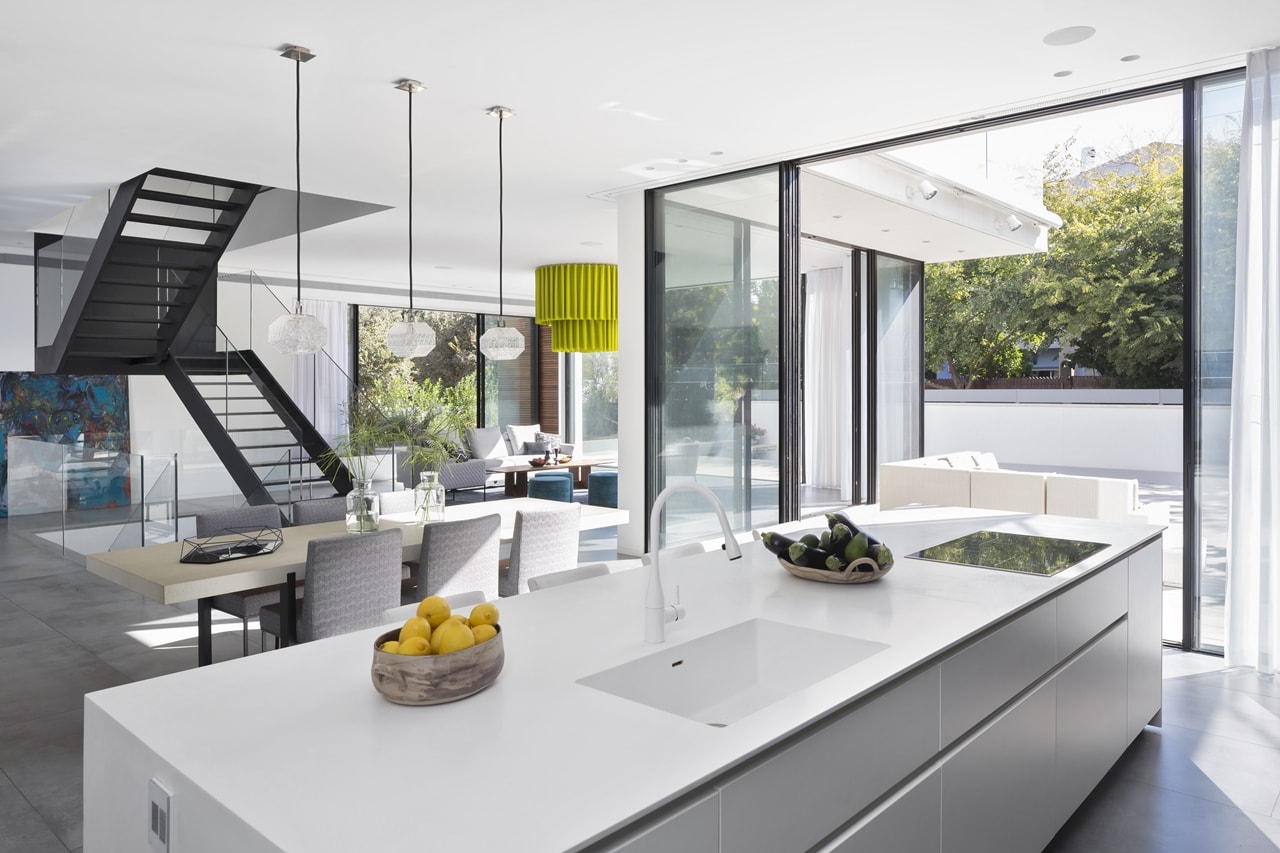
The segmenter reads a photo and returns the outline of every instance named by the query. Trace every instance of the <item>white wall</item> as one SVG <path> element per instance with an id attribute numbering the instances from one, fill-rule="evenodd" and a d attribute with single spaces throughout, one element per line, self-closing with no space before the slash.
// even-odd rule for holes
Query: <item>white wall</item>
<path id="1" fill-rule="evenodd" d="M 0 263 L 0 302 L 5 308 L 0 314 L 0 372 L 30 371 L 34 369 L 35 331 L 35 302 L 32 259 L 28 258 L 24 265 L 17 256 L 6 256 L 6 262 Z"/>
<path id="2" fill-rule="evenodd" d="M 925 455 L 933 455 L 968 450 L 993 452 L 1002 465 L 1024 465 L 1050 469 L 1089 468 L 1155 472 L 1182 472 L 1182 405 L 986 403 L 955 403 L 925 402 Z"/>
<path id="3" fill-rule="evenodd" d="M 647 520 L 644 482 L 645 470 L 645 321 L 644 192 L 634 192 L 620 197 L 618 204 L 618 283 L 619 339 L 618 364 L 619 402 L 618 421 L 618 506 L 629 511 L 631 522 L 618 528 L 618 555 L 638 556 L 644 552 L 644 530 Z"/>

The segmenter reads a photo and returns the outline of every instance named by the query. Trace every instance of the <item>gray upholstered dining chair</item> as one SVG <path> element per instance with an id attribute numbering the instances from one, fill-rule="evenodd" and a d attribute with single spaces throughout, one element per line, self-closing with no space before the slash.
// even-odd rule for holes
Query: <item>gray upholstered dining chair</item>
<path id="1" fill-rule="evenodd" d="M 608 565 L 602 562 L 584 565 L 561 571 L 532 576 L 527 579 L 529 590 L 533 591 L 566 584 L 594 577 L 610 574 Z"/>
<path id="2" fill-rule="evenodd" d="M 292 504 L 292 522 L 296 525 L 314 524 L 341 520 L 345 519 L 346 503 L 345 497 L 338 497 L 321 498 L 297 501 Z"/>
<path id="3" fill-rule="evenodd" d="M 233 532 L 252 533 L 263 528 L 281 528 L 281 515 L 278 506 L 271 504 L 201 512 L 195 514 L 196 537 L 202 538 Z M 241 619 L 242 623 L 242 646 L 244 655 L 248 655 L 248 644 L 249 618 L 257 613 L 261 607 L 280 600 L 278 586 L 270 586 L 212 596 L 211 608 Z"/>
<path id="4" fill-rule="evenodd" d="M 423 526 L 415 585 L 406 582 L 401 601 L 407 603 L 432 595 L 447 596 L 454 593 L 480 589 L 488 601 L 498 598 L 498 564 L 500 552 L 500 515 L 493 514 L 471 519 L 434 522 Z"/>
<path id="5" fill-rule="evenodd" d="M 411 489 L 404 489 L 395 491 L 379 492 L 379 513 L 385 515 L 407 513 L 413 512 L 415 492 Z"/>
<path id="6" fill-rule="evenodd" d="M 317 640 L 383 624 L 383 612 L 399 604 L 403 531 L 398 526 L 360 535 L 345 535 L 311 540 L 308 544 L 306 576 L 308 593 L 298 612 L 296 636 L 299 642 Z M 280 637 L 283 630 L 281 608 L 278 603 L 261 608 L 258 620 L 264 633 Z"/>
<path id="7" fill-rule="evenodd" d="M 516 512 L 509 562 L 506 573 L 500 577 L 499 588 L 500 595 L 508 596 L 529 591 L 529 578 L 573 568 L 578 561 L 581 504 L 570 504 L 559 509 L 527 511 L 521 510 Z"/>

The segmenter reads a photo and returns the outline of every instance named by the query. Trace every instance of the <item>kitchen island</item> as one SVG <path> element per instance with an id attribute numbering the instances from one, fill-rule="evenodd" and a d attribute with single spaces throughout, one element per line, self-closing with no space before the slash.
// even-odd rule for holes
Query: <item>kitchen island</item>
<path id="1" fill-rule="evenodd" d="M 1039 851 L 1160 707 L 1160 528 L 970 510 L 854 508 L 849 514 L 893 549 L 898 563 L 881 582 L 839 587 L 791 577 L 755 542 L 733 563 L 714 553 L 662 561 L 668 594 L 678 586 L 688 617 L 668 626 L 663 647 L 643 643 L 644 569 L 623 572 L 499 601 L 507 660 L 498 682 L 478 695 L 450 705 L 408 708 L 387 703 L 371 688 L 369 672 L 375 629 L 89 694 L 85 706 L 85 851 L 147 850 L 148 781 L 155 778 L 171 792 L 171 851 L 353 851 L 425 845 L 430 849 L 693 851 Z M 754 619 L 855 638 L 876 649 L 851 665 L 724 725 L 711 725 L 585 686 L 579 680 Z M 990 529 L 1104 542 L 1107 548 L 1054 576 L 1035 576 L 908 558 L 908 554 L 972 531 Z"/>

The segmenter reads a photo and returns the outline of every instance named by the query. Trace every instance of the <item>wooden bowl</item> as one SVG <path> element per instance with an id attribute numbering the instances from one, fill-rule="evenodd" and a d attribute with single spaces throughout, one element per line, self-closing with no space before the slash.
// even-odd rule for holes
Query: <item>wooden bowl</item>
<path id="1" fill-rule="evenodd" d="M 497 634 L 487 641 L 463 650 L 444 655 L 408 656 L 383 652 L 379 649 L 383 642 L 398 638 L 399 627 L 380 636 L 375 641 L 371 675 L 374 688 L 389 702 L 406 705 L 431 705 L 452 702 L 478 693 L 496 680 L 504 665 L 503 629 L 496 625 Z"/>
<path id="2" fill-rule="evenodd" d="M 534 457 L 529 460 L 529 464 L 534 467 L 542 467 L 546 462 L 545 457 Z"/>
<path id="3" fill-rule="evenodd" d="M 861 558 L 850 563 L 842 571 L 834 571 L 797 566 L 779 557 L 779 562 L 790 573 L 803 579 L 826 583 L 845 584 L 856 584 L 872 582 L 882 578 L 892 567 L 892 563 L 883 569 L 876 561 L 868 557 Z"/>

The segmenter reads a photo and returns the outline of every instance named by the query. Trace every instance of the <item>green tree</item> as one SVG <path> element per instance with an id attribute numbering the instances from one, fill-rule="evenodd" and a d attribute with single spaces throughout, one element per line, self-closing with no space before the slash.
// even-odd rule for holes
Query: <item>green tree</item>
<path id="1" fill-rule="evenodd" d="M 981 378 L 1024 376 L 1028 374 L 1036 351 L 1052 339 L 1058 330 L 1035 302 L 1032 283 L 1039 269 L 1039 258 L 1033 255 L 1014 255 L 930 264 L 926 266 L 925 301 L 925 368 L 935 374 L 948 364 L 954 387 L 968 387 Z"/>
<path id="2" fill-rule="evenodd" d="M 1035 281 L 1036 298 L 1062 330 L 1063 340 L 1074 348 L 1073 363 L 1095 369 L 1122 387 L 1181 387 L 1182 375 L 1183 245 L 1182 234 L 1182 158 L 1180 146 L 1156 142 L 1085 173 L 1072 176 L 1062 146 L 1047 158 L 1044 196 L 1046 207 L 1061 216 L 1064 225 L 1049 234 L 1049 252 Z"/>

